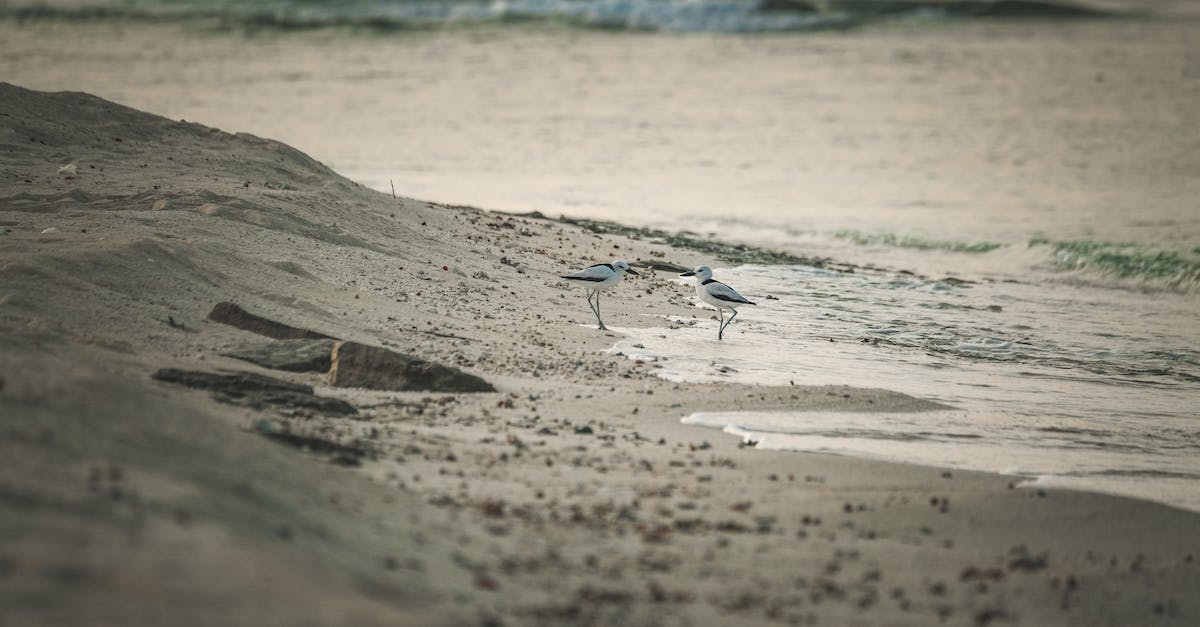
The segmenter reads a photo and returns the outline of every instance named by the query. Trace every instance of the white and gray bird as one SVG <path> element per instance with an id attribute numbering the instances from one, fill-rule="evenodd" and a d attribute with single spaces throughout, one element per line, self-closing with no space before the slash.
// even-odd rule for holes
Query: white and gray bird
<path id="1" fill-rule="evenodd" d="M 696 294 L 704 302 L 716 308 L 720 318 L 720 325 L 718 331 L 718 340 L 723 339 L 723 332 L 737 314 L 736 308 L 744 304 L 755 305 L 756 303 L 748 300 L 731 287 L 712 278 L 712 270 L 706 266 L 699 266 L 692 271 L 681 274 L 681 278 L 694 276 L 696 280 Z M 729 309 L 732 313 L 728 320 L 723 319 L 723 309 Z"/>
<path id="2" fill-rule="evenodd" d="M 611 263 L 596 264 L 570 275 L 563 275 L 562 278 L 587 288 L 587 301 L 597 320 L 599 330 L 607 330 L 601 319 L 600 308 L 600 292 L 621 282 L 625 274 L 639 275 L 623 260 L 615 260 Z M 595 299 L 594 305 L 592 299 L 594 295 Z"/>

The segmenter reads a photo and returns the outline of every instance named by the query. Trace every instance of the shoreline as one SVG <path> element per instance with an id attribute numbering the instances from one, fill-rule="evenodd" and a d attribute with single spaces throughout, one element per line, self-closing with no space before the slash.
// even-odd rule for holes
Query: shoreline
<path id="1" fill-rule="evenodd" d="M 47 94 L 0 84 L 8 135 L 0 164 L 7 177 L 0 185 L 0 411 L 12 417 L 1 449 L 12 468 L 0 485 L 0 532 L 19 541 L 0 552 L 0 576 L 20 583 L 0 593 L 0 621 L 32 625 L 62 623 L 282 624 L 354 622 L 358 624 L 814 624 L 876 623 L 1189 624 L 1200 611 L 1189 593 L 1200 580 L 1200 515 L 1148 502 L 1068 490 L 1014 491 L 1011 477 L 815 454 L 745 450 L 734 441 L 678 423 L 689 412 L 738 408 L 921 411 L 938 405 L 884 390 L 826 386 L 770 387 L 673 383 L 654 376 L 649 365 L 606 353 L 618 335 L 592 330 L 582 295 L 554 277 L 578 264 L 616 257 L 686 267 L 712 262 L 711 253 L 566 223 L 384 196 L 345 179 L 297 150 L 270 140 L 159 118 L 79 93 Z M 210 318 L 214 304 L 230 301 L 276 323 L 461 368 L 495 386 L 498 392 L 395 392 L 331 386 L 324 371 L 269 369 L 229 355 L 279 342 Z M 606 323 L 641 326 L 647 314 L 698 315 L 678 286 L 649 271 L 605 299 Z M 284 382 L 290 400 L 185 387 L 150 379 L 168 368 L 213 374 L 247 373 Z M 355 413 L 335 416 L 323 398 L 344 400 Z"/>
<path id="2" fill-rule="evenodd" d="M 1094 478 L 1052 472 L 1034 473 L 979 467 L 960 461 L 942 464 L 912 459 L 899 459 L 889 455 L 850 448 L 828 449 L 798 448 L 773 442 L 764 446 L 764 438 L 771 438 L 777 434 L 744 428 L 733 422 L 723 426 L 706 415 L 711 413 L 723 416 L 736 416 L 743 412 L 697 412 L 681 418 L 681 423 L 703 429 L 714 430 L 739 441 L 739 447 L 788 454 L 833 456 L 884 464 L 919 467 L 946 473 L 972 473 L 992 475 L 1009 479 L 1010 489 L 1043 491 L 1047 489 L 1061 490 L 1128 499 L 1170 508 L 1191 514 L 1200 514 L 1200 509 L 1165 497 L 1156 498 L 1128 490 L 1124 491 L 1117 485 L 1097 486 Z M 782 410 L 780 414 L 803 416 L 807 410 Z M 948 406 L 940 411 L 962 411 L 958 407 Z M 749 413 L 755 414 L 776 412 L 758 410 Z M 704 416 L 702 421 L 695 420 L 697 416 Z"/>

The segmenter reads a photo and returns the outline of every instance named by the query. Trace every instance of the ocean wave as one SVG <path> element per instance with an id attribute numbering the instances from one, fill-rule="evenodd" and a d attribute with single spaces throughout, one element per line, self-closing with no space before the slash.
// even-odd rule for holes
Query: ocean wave
<path id="1" fill-rule="evenodd" d="M 1135 468 L 1131 469 L 1110 469 L 1086 472 L 1072 473 L 1063 473 L 1062 476 L 1071 477 L 1086 477 L 1090 476 L 1109 477 L 1148 478 L 1179 479 L 1195 481 L 1200 479 L 1200 473 L 1146 468 Z"/>
<path id="2" fill-rule="evenodd" d="M 147 21 L 211 21 L 227 27 L 287 30 L 344 27 L 383 31 L 516 23 L 542 23 L 600 29 L 639 31 L 713 32 L 794 32 L 852 28 L 861 24 L 861 20 L 842 12 L 759 11 L 757 3 L 738 0 L 721 0 L 701 2 L 686 0 L 499 0 L 495 1 L 449 0 L 354 2 L 299 0 L 248 2 L 199 2 L 160 0 L 152 2 L 114 2 L 72 6 L 32 4 L 0 7 L 0 16 L 21 20 L 73 20 L 120 19 Z"/>
<path id="3" fill-rule="evenodd" d="M 113 0 L 75 4 L 8 4 L 0 8 L 0 17 L 22 20 L 54 19 L 75 20 L 114 19 L 166 21 L 177 20 L 210 20 L 223 25 L 259 29 L 302 29 L 345 27 L 379 30 L 403 30 L 474 24 L 544 22 L 591 28 L 638 31 L 759 33 L 772 32 L 797 32 L 855 28 L 874 21 L 904 17 L 955 19 L 993 17 L 1018 18 L 1070 18 L 1107 16 L 1111 14 L 1080 5 L 1022 0 L 831 0 L 819 2 L 804 0 L 390 0 L 375 1 L 293 0 L 208 1 L 194 0 Z"/>
<path id="4" fill-rule="evenodd" d="M 938 250 L 951 252 L 974 253 L 984 253 L 1001 248 L 1004 244 L 989 242 L 961 242 L 930 239 L 913 235 L 902 235 L 884 232 L 876 233 L 867 233 L 856 230 L 839 230 L 834 233 L 835 237 L 861 245 L 883 246 L 921 250 Z"/>
<path id="5" fill-rule="evenodd" d="M 1028 243 L 1030 247 L 1047 247 L 1052 257 L 1052 266 L 1059 271 L 1083 271 L 1124 280 L 1131 280 L 1140 285 L 1163 287 L 1179 291 L 1191 292 L 1200 287 L 1200 246 L 1189 250 L 1166 250 L 1152 248 L 1141 244 L 1084 240 L 1053 241 L 1037 237 Z"/>
<path id="6" fill-rule="evenodd" d="M 823 6 L 843 11 L 850 11 L 861 15 L 960 18 L 1054 19 L 1091 19 L 1117 16 L 1118 13 L 1079 3 L 1032 0 L 836 0 L 819 4 L 808 0 L 765 0 L 761 5 L 761 10 L 796 10 L 805 11 L 818 10 Z"/>

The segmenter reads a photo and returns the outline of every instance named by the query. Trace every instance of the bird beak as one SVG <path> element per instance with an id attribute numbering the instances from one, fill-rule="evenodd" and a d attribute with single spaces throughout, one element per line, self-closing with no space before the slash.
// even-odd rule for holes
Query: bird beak
<path id="1" fill-rule="evenodd" d="M 631 268 L 626 271 L 629 275 L 630 274 L 637 276 L 640 276 L 638 272 L 637 272 Z"/>
<path id="2" fill-rule="evenodd" d="M 695 271 L 688 271 L 690 272 L 683 273 L 678 276 L 685 277 L 690 277 L 695 275 Z"/>

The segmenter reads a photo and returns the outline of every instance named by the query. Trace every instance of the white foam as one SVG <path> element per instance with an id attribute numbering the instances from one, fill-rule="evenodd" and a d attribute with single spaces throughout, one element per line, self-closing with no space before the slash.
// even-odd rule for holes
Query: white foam
<path id="1" fill-rule="evenodd" d="M 1142 464 L 1163 462 L 1145 456 L 1117 450 L 1096 450 L 1085 456 L 1068 454 L 1052 440 L 1039 444 L 1024 437 L 1024 429 L 1014 417 L 949 410 L 945 411 L 898 413 L 820 412 L 698 412 L 680 419 L 683 424 L 722 430 L 761 450 L 829 453 L 875 460 L 996 473 L 1023 477 L 1019 487 L 1051 487 L 1103 492 L 1159 501 L 1200 512 L 1200 499 L 1195 480 L 1186 476 L 1146 479 L 1132 472 Z M 1114 469 L 1129 469 L 1133 476 L 1113 475 Z M 1178 468 L 1181 475 L 1189 472 L 1187 463 Z"/>

